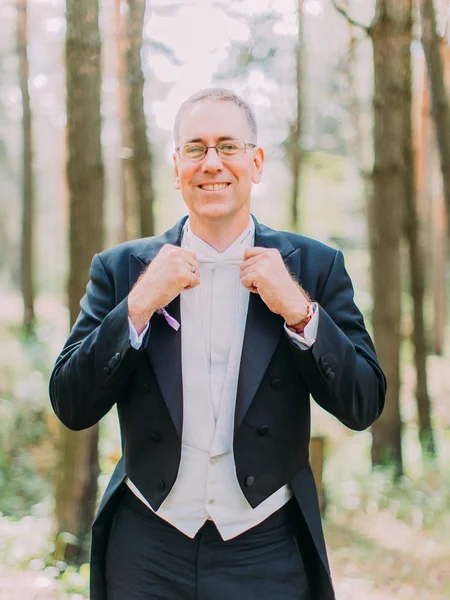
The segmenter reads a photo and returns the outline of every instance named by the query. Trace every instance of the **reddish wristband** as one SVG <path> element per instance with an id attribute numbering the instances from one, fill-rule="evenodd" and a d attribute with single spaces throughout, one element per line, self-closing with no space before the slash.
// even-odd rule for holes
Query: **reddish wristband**
<path id="1" fill-rule="evenodd" d="M 314 306 L 312 302 L 308 305 L 308 311 L 306 315 L 302 320 L 295 324 L 291 325 L 286 324 L 287 328 L 294 333 L 303 334 L 304 330 L 307 325 L 311 320 L 314 314 Z"/>

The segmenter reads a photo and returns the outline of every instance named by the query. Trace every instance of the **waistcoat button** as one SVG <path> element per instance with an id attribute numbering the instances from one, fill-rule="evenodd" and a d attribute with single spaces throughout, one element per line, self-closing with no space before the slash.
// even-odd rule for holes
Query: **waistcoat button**
<path id="1" fill-rule="evenodd" d="M 160 441 L 161 439 L 161 434 L 157 432 L 151 432 L 149 437 L 150 437 L 151 440 L 156 443 Z"/>
<path id="2" fill-rule="evenodd" d="M 156 479 L 156 484 L 157 488 L 161 491 L 164 491 L 165 488 L 165 484 L 163 480 L 162 479 L 158 479 L 157 481 Z"/>
<path id="3" fill-rule="evenodd" d="M 141 391 L 145 393 L 149 393 L 151 390 L 151 386 L 149 382 L 146 381 L 141 384 Z"/>
<path id="4" fill-rule="evenodd" d="M 268 434 L 269 432 L 269 426 L 265 425 L 263 425 L 258 428 L 256 432 L 258 436 L 264 436 Z"/>
<path id="5" fill-rule="evenodd" d="M 274 378 L 270 383 L 270 386 L 274 389 L 280 389 L 283 385 L 283 380 L 278 378 Z"/>
<path id="6" fill-rule="evenodd" d="M 253 485 L 254 481 L 254 477 L 252 476 L 247 476 L 244 483 L 246 487 L 251 487 Z"/>

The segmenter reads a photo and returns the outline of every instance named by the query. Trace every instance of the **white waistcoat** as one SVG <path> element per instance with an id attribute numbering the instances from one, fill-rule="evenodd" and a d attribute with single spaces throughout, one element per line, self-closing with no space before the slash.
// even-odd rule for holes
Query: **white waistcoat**
<path id="1" fill-rule="evenodd" d="M 182 356 L 183 408 L 182 453 L 178 476 L 172 489 L 156 513 L 188 536 L 193 537 L 208 518 L 212 519 L 224 540 L 230 539 L 261 522 L 286 503 L 293 496 L 290 487 L 284 486 L 253 510 L 242 493 L 237 479 L 233 451 L 234 416 L 237 386 L 245 326 L 250 292 L 240 283 L 240 267 L 245 249 L 253 245 L 254 224 L 251 218 L 249 226 L 221 255 L 192 233 L 186 223 L 182 245 L 195 253 L 200 266 L 200 285 L 193 289 L 182 292 L 180 301 Z M 128 479 L 127 484 L 147 506 L 152 507 Z"/>

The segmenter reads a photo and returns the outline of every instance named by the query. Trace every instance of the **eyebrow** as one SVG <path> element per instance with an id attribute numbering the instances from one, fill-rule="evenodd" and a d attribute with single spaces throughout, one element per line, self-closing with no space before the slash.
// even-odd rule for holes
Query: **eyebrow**
<path id="1" fill-rule="evenodd" d="M 229 136 L 221 136 L 217 138 L 217 143 L 224 141 L 230 140 L 234 140 L 236 141 L 240 139 L 235 136 L 231 135 L 227 135 Z M 197 143 L 199 142 L 204 143 L 204 139 L 200 137 L 196 137 L 191 139 L 184 143 L 190 144 L 188 143 Z"/>

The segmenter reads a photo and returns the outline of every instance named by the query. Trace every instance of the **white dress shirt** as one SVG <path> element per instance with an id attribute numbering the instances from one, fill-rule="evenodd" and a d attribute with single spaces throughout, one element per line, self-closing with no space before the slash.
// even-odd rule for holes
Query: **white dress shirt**
<path id="1" fill-rule="evenodd" d="M 250 219 L 249 226 L 224 252 L 219 253 L 191 232 L 187 221 L 183 230 L 182 246 L 194 252 L 200 265 L 200 286 L 180 293 L 183 394 L 183 421 L 181 462 L 175 484 L 156 513 L 192 539 L 207 519 L 212 519 L 224 540 L 230 539 L 263 521 L 287 502 L 293 496 L 289 486 L 285 485 L 254 509 L 248 503 L 237 480 L 233 450 L 234 414 L 238 376 L 250 293 L 240 282 L 240 269 L 245 249 L 254 245 L 254 221 Z M 285 328 L 290 338 L 302 349 L 307 349 L 314 343 L 317 332 L 319 311 L 316 310 L 302 337 Z M 139 336 L 130 320 L 130 341 L 133 347 L 139 348 L 146 330 Z M 154 510 L 128 477 L 125 482 L 149 509 Z"/>

